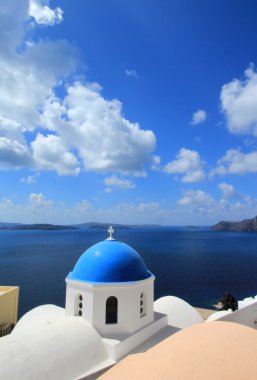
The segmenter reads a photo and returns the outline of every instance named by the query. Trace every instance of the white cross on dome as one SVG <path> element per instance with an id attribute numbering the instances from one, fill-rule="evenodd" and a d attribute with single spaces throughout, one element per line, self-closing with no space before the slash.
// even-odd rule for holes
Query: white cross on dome
<path id="1" fill-rule="evenodd" d="M 112 235 L 114 232 L 114 230 L 112 226 L 110 226 L 108 230 L 108 232 L 110 235 L 107 240 L 114 240 L 114 239 Z"/>

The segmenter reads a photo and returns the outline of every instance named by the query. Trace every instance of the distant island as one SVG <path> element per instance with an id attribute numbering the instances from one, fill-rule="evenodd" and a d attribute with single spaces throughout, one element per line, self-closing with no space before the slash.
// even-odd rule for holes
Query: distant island
<path id="1" fill-rule="evenodd" d="M 252 232 L 257 232 L 257 215 L 255 218 L 251 219 L 245 219 L 241 221 L 238 222 L 222 221 L 211 227 L 211 230 L 220 231 L 233 231 Z"/>
<path id="2" fill-rule="evenodd" d="M 85 222 L 87 223 L 76 224 L 75 226 L 78 228 L 84 228 L 101 229 L 108 229 L 112 224 L 113 228 L 120 229 L 126 229 L 131 228 L 127 225 L 119 224 L 108 223 L 94 222 Z"/>
<path id="3" fill-rule="evenodd" d="M 155 224 L 138 224 L 140 225 L 132 224 L 121 224 L 115 223 L 97 222 L 89 222 L 80 224 L 73 225 L 79 228 L 91 228 L 104 229 L 108 229 L 110 225 L 115 229 L 120 229 L 139 228 L 161 228 L 162 226 Z"/>
<path id="4" fill-rule="evenodd" d="M 44 224 L 37 223 L 35 224 L 15 224 L 1 223 L 0 225 L 0 229 L 11 230 L 62 230 L 73 229 L 77 229 L 77 227 L 73 226 L 60 225 Z"/>
<path id="5" fill-rule="evenodd" d="M 58 225 L 43 223 L 28 224 L 16 223 L 10 223 L 0 222 L 0 230 L 45 230 L 49 231 L 53 230 L 57 230 L 80 229 L 85 229 L 89 228 L 96 229 L 108 229 L 111 224 L 114 229 L 119 229 L 140 228 L 160 228 L 161 226 L 152 224 L 146 225 L 127 225 L 111 223 L 90 222 L 73 225 Z"/>

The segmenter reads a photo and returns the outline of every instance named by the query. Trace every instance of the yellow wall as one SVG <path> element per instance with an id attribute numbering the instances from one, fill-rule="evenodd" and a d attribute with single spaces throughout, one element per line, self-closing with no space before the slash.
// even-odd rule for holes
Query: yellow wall
<path id="1" fill-rule="evenodd" d="M 19 291 L 19 287 L 9 286 L 0 286 L 0 325 L 3 324 L 7 323 L 16 324 L 17 320 L 18 306 Z"/>

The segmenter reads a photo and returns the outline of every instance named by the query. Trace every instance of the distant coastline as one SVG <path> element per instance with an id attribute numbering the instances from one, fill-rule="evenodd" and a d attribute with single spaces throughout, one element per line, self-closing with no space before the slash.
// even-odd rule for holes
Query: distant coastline
<path id="1" fill-rule="evenodd" d="M 36 223 L 32 224 L 14 223 L 0 222 L 0 230 L 45 230 L 49 231 L 53 230 L 86 229 L 108 229 L 109 226 L 112 225 L 114 229 L 148 228 L 163 228 L 166 227 L 161 225 L 155 224 L 121 224 L 117 223 L 97 222 L 87 222 L 78 224 L 64 225 L 45 223 Z M 250 219 L 245 219 L 241 221 L 221 221 L 214 225 L 207 228 L 214 231 L 218 231 L 257 232 L 257 217 Z M 198 229 L 202 227 L 195 225 L 187 225 L 183 228 L 190 229 Z"/>
<path id="2" fill-rule="evenodd" d="M 153 224 L 131 225 L 106 223 L 94 222 L 90 222 L 72 225 L 57 225 L 45 223 L 26 224 L 16 223 L 10 223 L 0 222 L 0 230 L 45 230 L 49 231 L 53 230 L 57 230 L 80 229 L 86 228 L 99 229 L 107 229 L 111 225 L 116 229 L 126 229 L 139 227 L 142 228 L 160 228 L 163 226 Z"/>
<path id="3" fill-rule="evenodd" d="M 0 229 L 5 230 L 45 230 L 49 231 L 54 230 L 62 230 L 73 229 L 77 229 L 77 227 L 73 226 L 58 225 L 46 224 L 37 224 L 39 223 L 33 224 L 15 224 L 1 223 L 0 225 Z"/>
<path id="4" fill-rule="evenodd" d="M 241 221 L 234 222 L 226 221 L 221 221 L 213 226 L 212 225 L 211 230 L 218 231 L 228 231 L 247 232 L 257 232 L 257 216 L 251 219 L 245 219 Z"/>

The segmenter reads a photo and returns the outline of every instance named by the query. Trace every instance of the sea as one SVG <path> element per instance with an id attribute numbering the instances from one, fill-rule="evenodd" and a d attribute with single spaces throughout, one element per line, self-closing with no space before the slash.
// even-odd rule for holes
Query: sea
<path id="1" fill-rule="evenodd" d="M 228 290 L 238 300 L 251 296 L 257 295 L 257 234 L 248 232 L 233 232 L 213 231 L 206 227 L 198 228 L 172 227 L 144 228 L 116 229 L 114 234 L 115 238 L 132 246 L 141 256 L 149 269 L 155 276 L 155 299 L 168 295 L 180 297 L 196 307 L 213 308 L 213 304 Z M 81 254 L 89 247 L 108 237 L 107 230 L 94 228 L 45 231 L 37 230 L 0 230 L 0 285 L 14 285 L 20 287 L 19 308 L 19 318 L 30 309 L 43 304 L 65 305 L 65 278 L 73 268 Z"/>

